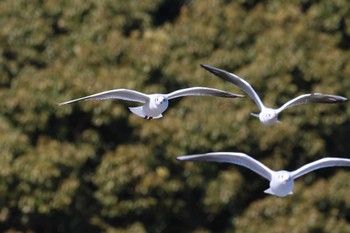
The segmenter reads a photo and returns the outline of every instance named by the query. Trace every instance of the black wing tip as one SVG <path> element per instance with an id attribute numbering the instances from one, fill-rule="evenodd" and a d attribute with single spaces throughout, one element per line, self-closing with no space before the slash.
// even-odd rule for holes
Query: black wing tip
<path id="1" fill-rule="evenodd" d="M 213 66 L 212 66 L 205 64 L 200 64 L 200 66 L 208 71 L 213 74 L 217 75 L 227 72 L 225 71 L 220 69 Z"/>
<path id="2" fill-rule="evenodd" d="M 337 103 L 342 102 L 346 102 L 349 100 L 345 97 L 339 96 L 331 96 L 331 100 L 330 103 Z"/>
<path id="3" fill-rule="evenodd" d="M 200 64 L 201 67 L 205 69 L 210 71 L 219 69 L 215 67 L 207 64 Z"/>
<path id="4" fill-rule="evenodd" d="M 328 97 L 328 102 L 325 103 L 332 103 L 347 102 L 348 100 L 348 98 L 342 96 L 329 94 L 315 93 L 311 93 L 311 95 L 316 96 L 324 97 Z"/>
<path id="5" fill-rule="evenodd" d="M 212 73 L 214 73 L 215 69 L 215 68 L 209 65 L 205 64 L 200 64 L 201 67 L 208 71 Z"/>
<path id="6" fill-rule="evenodd" d="M 246 96 L 242 95 L 229 93 L 227 93 L 223 95 L 219 95 L 220 97 L 229 98 L 243 98 Z"/>

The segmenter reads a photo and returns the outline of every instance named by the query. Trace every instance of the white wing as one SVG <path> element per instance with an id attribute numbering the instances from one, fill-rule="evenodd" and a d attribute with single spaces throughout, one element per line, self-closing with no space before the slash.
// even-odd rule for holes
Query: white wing
<path id="1" fill-rule="evenodd" d="M 319 93 L 310 93 L 312 94 L 307 94 L 301 95 L 289 101 L 279 108 L 280 109 L 275 110 L 279 113 L 284 110 L 291 107 L 304 104 L 313 103 L 333 103 L 346 102 L 348 99 L 344 97 L 336 95 L 323 94 Z"/>
<path id="2" fill-rule="evenodd" d="M 201 65 L 201 66 L 210 72 L 219 77 L 236 85 L 237 86 L 252 98 L 255 103 L 256 103 L 260 111 L 265 107 L 262 102 L 260 98 L 250 84 L 243 79 L 234 74 L 208 65 L 202 64 Z"/>
<path id="3" fill-rule="evenodd" d="M 303 166 L 300 168 L 290 173 L 294 180 L 295 179 L 305 174 L 315 170 L 328 167 L 341 166 L 350 166 L 350 159 L 340 158 L 335 158 L 328 157 L 315 161 Z"/>
<path id="4" fill-rule="evenodd" d="M 242 95 L 239 95 L 224 91 L 219 90 L 217 89 L 205 87 L 190 87 L 192 88 L 187 88 L 178 90 L 167 94 L 167 98 L 170 99 L 186 96 L 212 96 L 228 98 L 232 98 L 243 97 Z"/>
<path id="5" fill-rule="evenodd" d="M 233 152 L 216 152 L 214 153 L 209 153 L 193 155 L 183 156 L 177 157 L 177 159 L 182 160 L 198 161 L 221 162 L 231 163 L 243 166 L 253 171 L 262 176 L 270 181 L 274 172 L 263 164 L 249 156 L 243 153 Z"/>
<path id="6" fill-rule="evenodd" d="M 135 90 L 123 89 L 114 89 L 116 90 L 112 90 L 99 93 L 84 97 L 64 102 L 58 104 L 61 106 L 66 104 L 70 104 L 76 102 L 88 100 L 98 100 L 109 99 L 113 98 L 118 99 L 143 103 L 145 103 L 149 100 L 149 96 L 140 92 L 134 91 Z"/>

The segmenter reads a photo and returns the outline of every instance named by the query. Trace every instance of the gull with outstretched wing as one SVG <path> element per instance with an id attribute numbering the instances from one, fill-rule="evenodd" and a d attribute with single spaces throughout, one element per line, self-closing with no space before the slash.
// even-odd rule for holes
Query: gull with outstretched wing
<path id="1" fill-rule="evenodd" d="M 291 107 L 304 104 L 313 103 L 326 103 L 330 104 L 344 102 L 348 101 L 348 99 L 344 97 L 336 95 L 324 94 L 318 93 L 304 94 L 297 97 L 289 101 L 279 108 L 275 109 L 266 107 L 263 103 L 258 95 L 251 85 L 246 81 L 238 76 L 234 74 L 218 68 L 209 65 L 201 64 L 202 67 L 210 72 L 215 75 L 223 79 L 232 83 L 237 86 L 243 91 L 251 97 L 258 107 L 260 111 L 260 114 L 252 113 L 251 114 L 256 117 L 265 125 L 269 126 L 279 122 L 278 119 L 278 114 L 284 110 Z"/>
<path id="2" fill-rule="evenodd" d="M 315 170 L 328 167 L 342 166 L 349 167 L 350 165 L 350 159 L 329 157 L 323 158 L 310 163 L 305 165 L 294 171 L 288 171 L 282 170 L 276 171 L 272 170 L 260 162 L 246 154 L 238 152 L 213 152 L 215 153 L 210 153 L 191 155 L 177 157 L 178 160 L 191 161 L 200 161 L 215 162 L 222 163 L 220 162 L 230 163 L 242 166 L 247 168 L 258 174 L 266 179 L 270 181 L 270 187 L 264 192 L 266 193 L 280 197 L 285 197 L 285 196 L 293 194 L 294 180 L 299 177 Z"/>
<path id="3" fill-rule="evenodd" d="M 168 94 L 146 94 L 136 91 L 128 89 L 119 89 L 111 90 L 99 93 L 76 99 L 60 103 L 59 102 L 59 106 L 73 103 L 81 101 L 92 100 L 117 99 L 125 100 L 129 101 L 138 102 L 144 104 L 144 105 L 136 107 L 129 107 L 130 111 L 140 117 L 147 119 L 161 118 L 163 116 L 162 113 L 167 109 L 169 104 L 168 100 L 181 97 L 188 96 L 209 96 L 229 98 L 239 98 L 243 96 L 212 88 L 204 87 L 192 87 L 175 91 Z"/>

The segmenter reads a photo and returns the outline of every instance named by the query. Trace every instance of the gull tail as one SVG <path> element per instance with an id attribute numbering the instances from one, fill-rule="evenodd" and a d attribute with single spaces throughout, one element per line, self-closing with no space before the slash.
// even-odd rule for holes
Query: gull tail
<path id="1" fill-rule="evenodd" d="M 162 118 L 164 116 L 161 114 L 155 117 L 152 118 L 154 119 Z"/>
<path id="2" fill-rule="evenodd" d="M 154 117 L 146 116 L 143 110 L 143 106 L 138 106 L 140 107 L 129 107 L 129 110 L 136 115 L 143 118 L 148 119 L 156 119 L 164 117 L 162 116 L 164 115 L 160 114 L 159 115 Z"/>
<path id="3" fill-rule="evenodd" d="M 278 195 L 274 192 L 271 190 L 271 188 L 267 189 L 263 192 L 265 193 L 277 196 L 280 196 Z M 288 195 L 292 195 L 293 193 L 291 190 L 288 194 Z"/>
<path id="4" fill-rule="evenodd" d="M 136 115 L 140 117 L 144 118 L 146 117 L 143 111 L 143 106 L 138 106 L 140 107 L 129 107 L 129 110 Z"/>
<path id="5" fill-rule="evenodd" d="M 271 188 L 267 189 L 263 192 L 265 193 L 273 195 L 277 195 L 271 190 Z"/>

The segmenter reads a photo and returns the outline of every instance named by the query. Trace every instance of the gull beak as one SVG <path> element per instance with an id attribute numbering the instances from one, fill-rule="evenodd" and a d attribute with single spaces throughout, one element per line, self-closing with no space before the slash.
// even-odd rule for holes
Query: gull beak
<path id="1" fill-rule="evenodd" d="M 283 180 L 283 184 L 285 184 L 289 182 L 290 180 L 290 178 L 286 178 L 288 179 Z"/>

